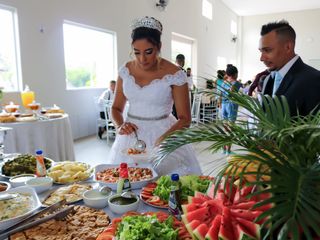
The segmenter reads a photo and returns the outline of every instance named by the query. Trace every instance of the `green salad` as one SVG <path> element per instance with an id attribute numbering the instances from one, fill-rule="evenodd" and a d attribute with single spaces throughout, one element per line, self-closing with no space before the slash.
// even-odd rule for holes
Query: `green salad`
<path id="1" fill-rule="evenodd" d="M 204 193 L 206 192 L 209 185 L 212 180 L 208 179 L 203 179 L 196 175 L 185 175 L 187 176 L 182 176 L 180 177 L 181 189 L 181 197 L 180 195 L 181 200 L 187 200 L 189 196 L 193 196 L 195 191 L 203 192 Z M 157 186 L 153 192 L 153 194 L 159 196 L 161 200 L 169 201 L 167 200 L 169 200 L 171 181 L 170 176 L 161 176 L 157 181 Z"/>
<path id="2" fill-rule="evenodd" d="M 178 238 L 178 230 L 173 230 L 173 219 L 170 215 L 164 222 L 160 223 L 155 215 L 153 216 L 144 216 L 138 215 L 136 216 L 127 216 L 123 218 L 119 225 L 117 229 L 117 238 L 115 239 L 122 240 L 160 240 L 158 239 L 165 240 L 174 240 Z"/>

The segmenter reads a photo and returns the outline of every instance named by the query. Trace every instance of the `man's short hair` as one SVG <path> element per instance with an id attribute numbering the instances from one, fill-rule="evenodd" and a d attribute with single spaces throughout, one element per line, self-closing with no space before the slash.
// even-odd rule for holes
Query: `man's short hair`
<path id="1" fill-rule="evenodd" d="M 116 84 L 116 81 L 115 80 L 111 80 L 110 83 L 111 84 Z"/>
<path id="2" fill-rule="evenodd" d="M 179 54 L 176 56 L 176 60 L 183 60 L 184 61 L 185 60 L 185 56 L 183 54 Z"/>
<path id="3" fill-rule="evenodd" d="M 290 40 L 294 42 L 295 42 L 296 36 L 295 30 L 294 30 L 286 20 L 279 20 L 281 21 L 271 22 L 262 26 L 261 30 L 260 35 L 263 36 L 267 34 L 272 31 L 275 31 L 277 34 L 278 35 L 286 39 L 286 40 Z"/>

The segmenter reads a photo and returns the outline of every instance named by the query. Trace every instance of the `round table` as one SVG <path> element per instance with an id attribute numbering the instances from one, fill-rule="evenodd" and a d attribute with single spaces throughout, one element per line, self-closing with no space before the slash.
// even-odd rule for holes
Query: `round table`
<path id="1" fill-rule="evenodd" d="M 62 117 L 56 118 L 25 122 L 1 123 L 0 127 L 7 127 L 13 130 L 8 131 L 4 139 L 4 153 L 26 153 L 35 154 L 36 150 L 43 149 L 44 156 L 50 158 L 55 161 L 65 161 L 67 160 L 74 161 L 75 158 L 72 133 L 68 115 L 65 113 Z"/>

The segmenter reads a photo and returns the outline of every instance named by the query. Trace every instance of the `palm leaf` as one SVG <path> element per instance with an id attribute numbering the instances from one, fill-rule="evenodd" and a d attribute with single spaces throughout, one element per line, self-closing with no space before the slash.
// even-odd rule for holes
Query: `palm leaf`
<path id="1" fill-rule="evenodd" d="M 313 239 L 314 235 L 320 236 L 320 188 L 319 184 L 320 178 L 320 111 L 306 116 L 299 116 L 291 118 L 287 101 L 284 97 L 278 98 L 272 98 L 264 95 L 261 99 L 262 104 L 257 100 L 241 93 L 229 92 L 228 98 L 249 112 L 254 121 L 250 126 L 246 121 L 241 120 L 234 123 L 220 121 L 174 132 L 160 145 L 159 158 L 154 162 L 157 166 L 169 154 L 181 146 L 191 143 L 206 141 L 211 142 L 207 149 L 212 152 L 220 150 L 224 145 L 235 144 L 241 147 L 233 158 L 237 160 L 227 162 L 215 179 L 217 187 L 222 179 L 240 177 L 241 182 L 247 176 L 255 176 L 256 181 L 250 183 L 261 187 L 253 195 L 261 194 L 269 192 L 273 196 L 256 205 L 260 206 L 272 203 L 272 208 L 264 212 L 258 220 L 269 217 L 263 226 L 271 225 L 265 235 L 265 239 L 276 236 L 280 239 L 287 239 L 289 236 L 294 239 L 299 239 L 298 225 L 302 230 L 306 239 Z M 250 169 L 249 165 L 253 162 L 257 163 L 255 170 Z M 268 189 L 263 188 L 267 183 Z M 268 181 L 262 181 L 268 177 Z"/>

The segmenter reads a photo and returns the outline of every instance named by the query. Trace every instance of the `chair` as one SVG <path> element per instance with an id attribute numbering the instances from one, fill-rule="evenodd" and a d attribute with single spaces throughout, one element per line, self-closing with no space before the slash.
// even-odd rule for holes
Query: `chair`
<path id="1" fill-rule="evenodd" d="M 105 119 L 101 118 L 100 114 L 100 110 L 101 111 L 103 110 L 99 108 L 101 108 L 99 102 L 99 97 L 94 97 L 94 103 L 97 117 L 96 122 L 96 133 L 98 137 L 99 129 L 102 128 L 106 127 L 106 123 Z"/>
<path id="2" fill-rule="evenodd" d="M 193 96 L 193 100 L 191 110 L 191 115 L 192 119 L 191 121 L 191 125 L 198 125 L 198 124 L 200 121 L 200 107 L 202 96 L 202 94 L 194 94 Z"/>
<path id="3" fill-rule="evenodd" d="M 107 142 L 109 141 L 109 137 L 111 136 L 115 137 L 116 133 L 116 129 L 113 122 L 112 121 L 111 113 L 112 101 L 109 100 L 104 102 L 104 107 L 103 107 L 105 114 L 105 120 L 106 132 Z"/>
<path id="4" fill-rule="evenodd" d="M 208 123 L 213 122 L 217 120 L 217 114 L 218 109 L 217 107 L 217 103 L 215 99 L 209 96 L 203 96 L 202 99 L 202 105 L 200 109 L 201 122 L 204 123 Z"/>

